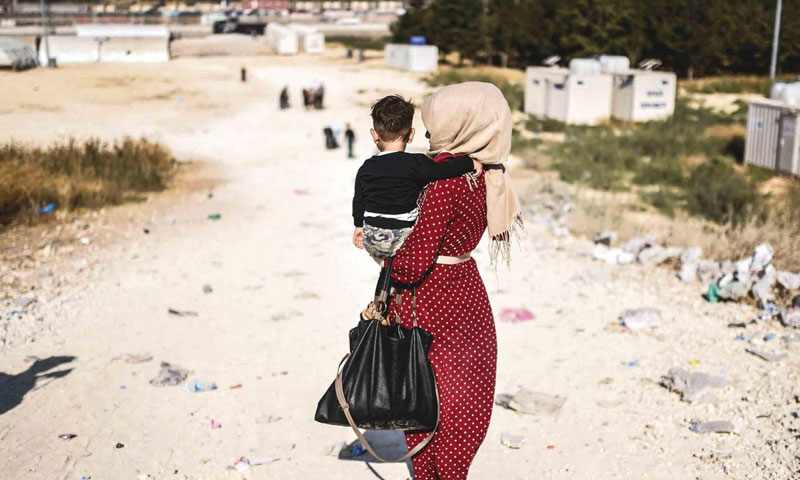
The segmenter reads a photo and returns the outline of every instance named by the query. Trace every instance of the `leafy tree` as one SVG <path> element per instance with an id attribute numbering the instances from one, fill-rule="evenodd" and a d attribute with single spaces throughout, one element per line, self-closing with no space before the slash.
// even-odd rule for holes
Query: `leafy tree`
<path id="1" fill-rule="evenodd" d="M 433 0 L 430 9 L 430 36 L 442 53 L 459 52 L 460 63 L 465 59 L 475 59 L 488 45 L 486 30 L 487 23 L 484 0 Z"/>

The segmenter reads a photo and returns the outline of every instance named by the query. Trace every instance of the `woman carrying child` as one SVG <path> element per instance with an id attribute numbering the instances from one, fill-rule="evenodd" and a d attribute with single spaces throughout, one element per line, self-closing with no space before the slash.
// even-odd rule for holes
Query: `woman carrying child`
<path id="1" fill-rule="evenodd" d="M 459 177 L 435 181 L 426 188 L 415 226 L 394 258 L 393 278 L 399 287 L 416 288 L 416 302 L 410 302 L 408 290 L 401 305 L 390 304 L 391 317 L 411 329 L 411 306 L 415 303 L 418 325 L 435 335 L 429 356 L 435 372 L 440 396 L 440 418 L 439 429 L 433 440 L 412 462 L 416 480 L 466 480 L 470 465 L 487 432 L 492 410 L 495 384 L 497 347 L 493 316 L 487 293 L 471 253 L 475 249 L 488 225 L 493 261 L 499 255 L 508 260 L 511 235 L 521 226 L 520 205 L 503 164 L 510 152 L 512 123 L 508 104 L 498 88 L 488 83 L 469 82 L 444 87 L 426 99 L 422 108 L 422 119 L 430 135 L 430 156 L 439 163 L 457 155 L 469 155 L 483 165 L 484 173 L 477 178 Z M 423 433 L 406 435 L 408 447 L 413 448 L 428 435 Z"/>

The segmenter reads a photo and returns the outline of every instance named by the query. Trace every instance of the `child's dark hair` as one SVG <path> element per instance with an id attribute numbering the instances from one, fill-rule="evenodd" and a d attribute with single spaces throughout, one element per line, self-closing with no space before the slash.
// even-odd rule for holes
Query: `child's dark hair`
<path id="1" fill-rule="evenodd" d="M 399 138 L 407 139 L 410 133 L 412 126 L 414 111 L 414 104 L 399 95 L 390 95 L 381 99 L 372 106 L 371 111 L 371 116 L 373 120 L 373 127 L 381 139 L 386 142 L 395 140 Z"/>

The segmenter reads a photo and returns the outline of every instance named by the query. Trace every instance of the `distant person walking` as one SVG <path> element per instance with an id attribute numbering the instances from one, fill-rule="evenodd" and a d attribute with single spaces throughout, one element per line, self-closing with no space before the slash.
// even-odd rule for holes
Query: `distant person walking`
<path id="1" fill-rule="evenodd" d="M 354 158 L 355 156 L 353 150 L 354 143 L 355 139 L 355 134 L 351 127 L 350 123 L 346 123 L 345 137 L 347 142 L 348 148 L 348 158 Z"/>
<path id="2" fill-rule="evenodd" d="M 290 106 L 289 102 L 288 87 L 284 87 L 281 92 L 280 95 L 280 109 L 283 110 L 288 109 Z"/>
<path id="3" fill-rule="evenodd" d="M 335 149 L 339 147 L 338 143 L 335 136 L 334 131 L 330 126 L 324 128 L 323 132 L 325 136 L 325 143 L 326 149 Z"/>

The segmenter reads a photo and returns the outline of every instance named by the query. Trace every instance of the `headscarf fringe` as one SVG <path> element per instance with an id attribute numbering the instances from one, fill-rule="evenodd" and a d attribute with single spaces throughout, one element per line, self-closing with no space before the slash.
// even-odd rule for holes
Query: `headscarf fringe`
<path id="1" fill-rule="evenodd" d="M 490 238 L 490 265 L 496 268 L 499 257 L 510 267 L 511 257 L 511 248 L 512 242 L 519 244 L 521 236 L 525 233 L 525 229 L 521 213 L 514 219 L 508 231 L 501 233 Z"/>

